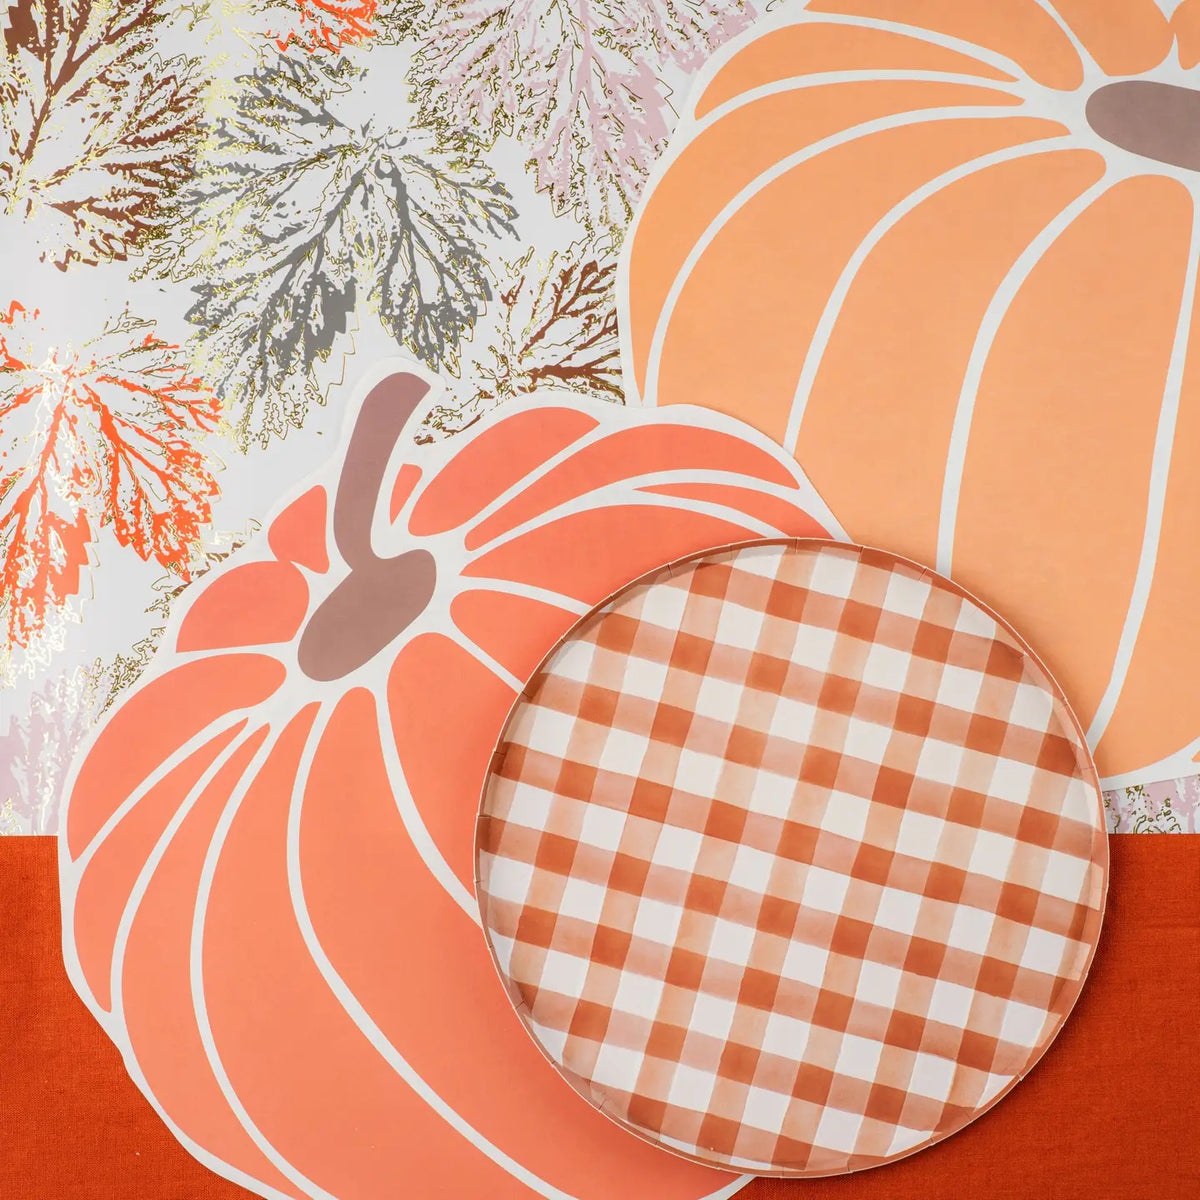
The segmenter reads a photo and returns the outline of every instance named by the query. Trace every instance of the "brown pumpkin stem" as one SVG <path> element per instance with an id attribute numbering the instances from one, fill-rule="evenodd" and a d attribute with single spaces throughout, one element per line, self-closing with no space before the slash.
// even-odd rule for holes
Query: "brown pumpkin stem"
<path id="1" fill-rule="evenodd" d="M 1149 80 L 1134 79 L 1117 81 L 1098 88 L 1089 98 L 1085 110 L 1088 123 L 1097 135 L 1114 145 L 1153 160 L 1195 171 L 1200 168 L 1200 90 Z"/>
<path id="2" fill-rule="evenodd" d="M 311 616 L 301 636 L 298 651 L 298 666 L 312 679 L 327 681 L 339 679 L 371 661 L 425 610 L 436 584 L 436 565 L 429 551 L 414 548 L 384 560 L 374 553 L 371 541 L 371 529 L 389 459 L 409 419 L 430 388 L 419 376 L 395 373 L 377 384 L 367 396 L 352 432 L 334 502 L 334 542 L 350 570 Z"/>
<path id="3" fill-rule="evenodd" d="M 374 557 L 371 547 L 371 527 L 388 463 L 405 425 L 429 390 L 429 385 L 416 375 L 397 373 L 382 380 L 370 391 L 363 404 L 351 435 L 335 500 L 334 515 L 334 539 L 343 559 L 352 567 Z"/>

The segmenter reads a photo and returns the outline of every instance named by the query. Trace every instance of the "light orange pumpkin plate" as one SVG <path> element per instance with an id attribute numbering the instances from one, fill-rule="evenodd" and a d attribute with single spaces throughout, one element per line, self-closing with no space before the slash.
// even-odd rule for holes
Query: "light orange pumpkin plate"
<path id="1" fill-rule="evenodd" d="M 899 552 L 954 578 L 1006 616 L 1047 663 L 1082 719 L 1107 787 L 1195 773 L 1200 739 L 1200 622 L 1200 453 L 1200 159 L 1193 134 L 1200 119 L 1200 3 L 1189 0 L 1169 20 L 1153 0 L 821 0 L 760 23 L 718 53 L 702 72 L 625 243 L 620 299 L 627 385 L 648 405 L 699 403 L 746 419 L 794 453 L 853 540 Z"/>

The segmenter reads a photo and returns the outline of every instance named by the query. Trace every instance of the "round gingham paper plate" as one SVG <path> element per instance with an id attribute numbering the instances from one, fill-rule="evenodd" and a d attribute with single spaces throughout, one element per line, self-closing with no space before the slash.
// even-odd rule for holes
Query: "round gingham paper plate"
<path id="1" fill-rule="evenodd" d="M 477 889 L 484 928 L 509 995 L 532 1036 L 576 1091 L 629 1130 L 694 1160 L 761 1174 L 821 1176 L 883 1164 L 951 1135 L 1006 1093 L 1046 1050 L 1077 998 L 1100 931 L 1107 877 L 1107 845 L 1099 784 L 1079 726 L 1051 677 L 1011 629 L 946 578 L 882 552 L 818 540 L 736 546 L 686 561 L 638 582 L 581 620 L 544 662 L 513 709 L 492 763 L 478 824 Z"/>

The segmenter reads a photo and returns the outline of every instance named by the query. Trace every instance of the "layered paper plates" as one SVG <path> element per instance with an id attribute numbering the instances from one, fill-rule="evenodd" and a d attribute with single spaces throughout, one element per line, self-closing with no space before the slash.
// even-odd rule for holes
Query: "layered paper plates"
<path id="1" fill-rule="evenodd" d="M 1107 880 L 1107 848 L 1098 780 L 1079 727 L 1055 682 L 1014 632 L 950 581 L 888 553 L 805 539 L 742 545 L 677 564 L 630 587 L 583 619 L 544 662 L 511 712 L 485 785 L 477 841 L 477 889 L 485 931 L 513 1004 L 537 1043 L 579 1094 L 629 1130 L 696 1161 L 762 1174 L 825 1175 L 879 1165 L 952 1134 L 1000 1098 L 1042 1055 L 1076 1000 L 1098 939 Z"/>

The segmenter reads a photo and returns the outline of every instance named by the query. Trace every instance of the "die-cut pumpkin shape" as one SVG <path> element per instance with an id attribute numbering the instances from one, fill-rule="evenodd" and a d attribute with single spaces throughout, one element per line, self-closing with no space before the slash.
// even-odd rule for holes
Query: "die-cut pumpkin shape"
<path id="1" fill-rule="evenodd" d="M 1200 690 L 1185 683 L 1200 673 L 1200 626 L 1193 617 L 1200 581 L 1200 320 L 1195 315 L 1200 234 L 1199 72 L 1200 36 L 1200 6 L 1192 0 L 1169 23 L 1153 0 L 827 0 L 756 28 L 707 67 L 628 241 L 621 283 L 627 379 L 646 404 L 701 403 L 742 417 L 792 450 L 853 540 L 890 549 L 948 573 L 1011 620 L 1052 669 L 1084 723 L 1101 773 L 1112 784 L 1191 773 L 1200 743 Z"/>
<path id="2" fill-rule="evenodd" d="M 567 396 L 508 406 L 444 443 L 416 447 L 410 436 L 432 383 L 412 370 L 389 370 L 367 388 L 340 463 L 291 502 L 253 542 L 187 594 L 148 673 L 113 712 L 75 766 L 61 838 L 65 951 L 74 984 L 124 1054 L 130 1072 L 187 1148 L 216 1171 L 264 1196 L 378 1198 L 405 1195 L 694 1198 L 730 1194 L 741 1182 L 636 1142 L 573 1095 L 526 1037 L 493 973 L 472 896 L 474 818 L 488 760 L 510 705 L 539 660 L 585 610 L 648 569 L 712 545 L 773 534 L 821 535 L 820 503 L 789 457 L 750 428 L 707 410 L 638 411 Z"/>

